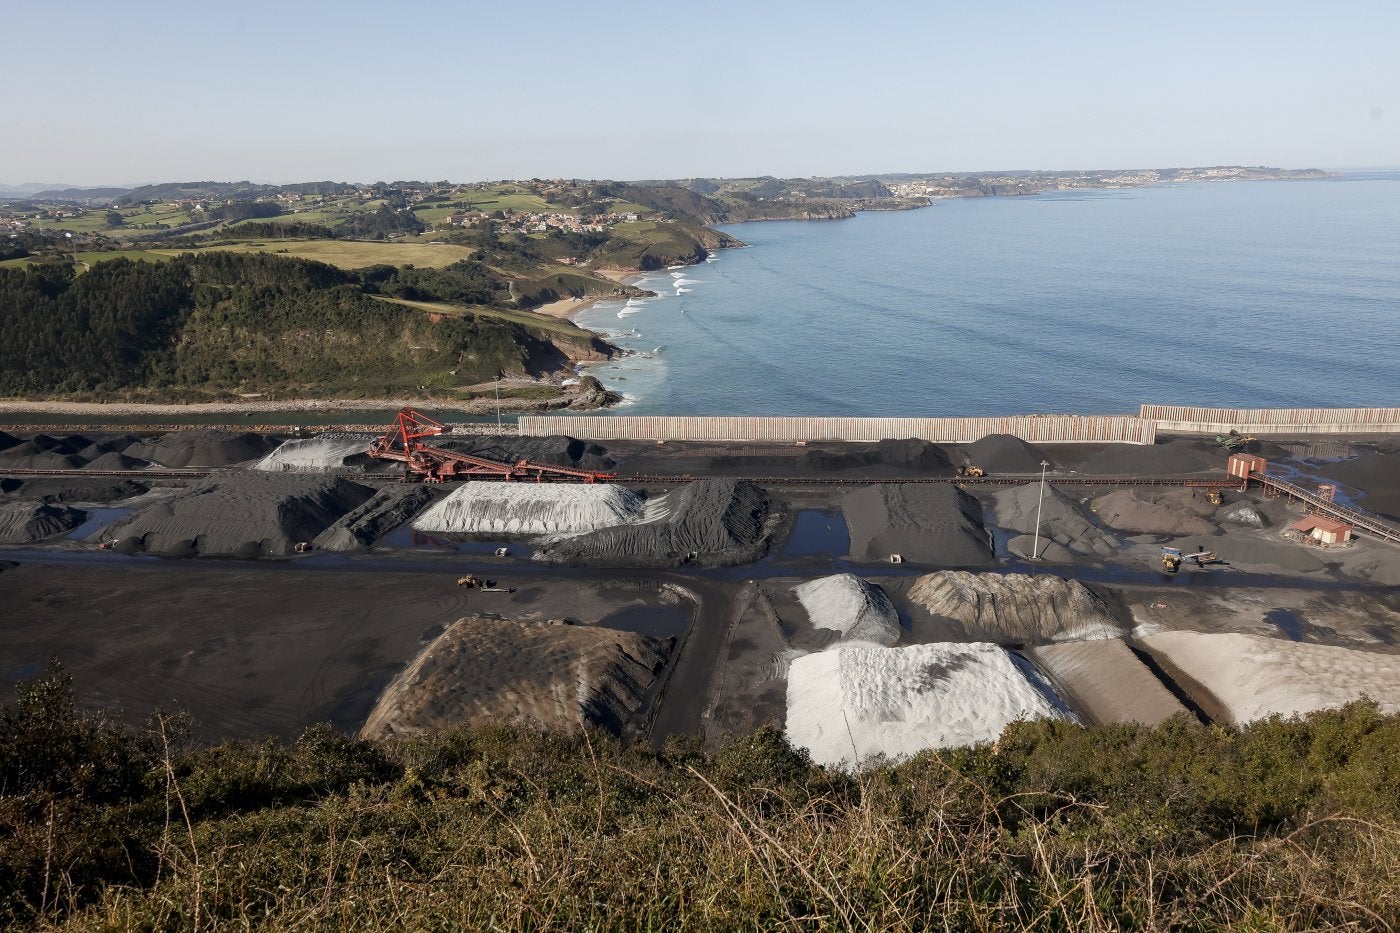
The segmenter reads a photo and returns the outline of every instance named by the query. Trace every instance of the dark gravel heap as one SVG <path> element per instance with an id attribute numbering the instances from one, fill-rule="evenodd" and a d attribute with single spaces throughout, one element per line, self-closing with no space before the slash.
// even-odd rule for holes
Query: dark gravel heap
<path id="1" fill-rule="evenodd" d="M 39 541 L 65 533 L 82 524 L 86 519 L 86 513 L 81 510 L 38 502 L 22 502 L 0 505 L 0 544 L 21 544 Z"/>
<path id="2" fill-rule="evenodd" d="M 606 471 L 616 466 L 616 461 L 608 457 L 606 447 L 566 436 L 460 436 L 445 435 L 426 440 L 435 446 L 498 461 L 511 462 L 524 459 L 543 464 L 591 470 Z"/>
<path id="3" fill-rule="evenodd" d="M 896 552 L 912 563 L 954 567 L 979 565 L 991 561 L 993 554 L 982 520 L 982 509 L 978 500 L 952 484 L 876 484 L 861 488 L 842 497 L 842 508 L 850 534 L 851 558 L 863 561 L 885 561 Z"/>
<path id="4" fill-rule="evenodd" d="M 8 477 L 0 479 L 0 493 L 9 496 L 37 499 L 50 503 L 81 502 L 103 503 L 118 501 L 143 494 L 149 490 L 149 485 L 132 480 L 96 477 L 44 477 L 26 478 Z"/>
<path id="5" fill-rule="evenodd" d="M 763 556 L 769 543 L 765 528 L 772 503 L 765 490 L 749 482 L 727 479 L 708 479 L 690 483 L 668 494 L 669 513 L 665 519 L 647 524 L 615 526 L 545 545 L 537 555 L 548 562 L 610 567 L 673 567 L 688 563 L 706 566 L 729 566 L 753 562 Z"/>
<path id="6" fill-rule="evenodd" d="M 151 461 L 173 469 L 187 467 L 223 467 L 258 459 L 282 443 L 280 438 L 248 432 L 239 433 L 210 429 L 171 432 L 154 438 L 139 441 L 129 446 L 122 452 L 129 456 Z"/>
<path id="7" fill-rule="evenodd" d="M 371 498 L 343 516 L 314 539 L 313 545 L 316 550 L 339 551 L 354 551 L 368 548 L 380 537 L 409 520 L 446 493 L 442 488 L 424 484 L 403 485 L 395 484 L 381 489 Z"/>
<path id="8" fill-rule="evenodd" d="M 375 495 L 373 489 L 341 478 L 301 474 L 225 473 L 209 476 L 177 495 L 161 501 L 111 526 L 106 533 L 119 542 L 119 550 L 177 556 L 222 556 L 249 557 L 290 555 L 299 541 L 312 541 L 325 529 Z"/>
<path id="9" fill-rule="evenodd" d="M 1041 461 L 1048 459 L 1040 450 L 1014 435 L 995 434 L 986 436 L 964 448 L 968 461 L 990 473 L 1040 473 Z"/>

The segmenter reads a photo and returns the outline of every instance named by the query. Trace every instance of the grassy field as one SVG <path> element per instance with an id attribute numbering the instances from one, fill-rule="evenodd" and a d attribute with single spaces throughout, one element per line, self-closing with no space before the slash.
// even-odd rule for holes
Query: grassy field
<path id="1" fill-rule="evenodd" d="M 257 241 L 210 248 L 246 252 L 270 252 L 319 261 L 347 269 L 356 269 L 378 264 L 402 265 L 411 263 L 416 266 L 438 268 L 469 258 L 476 251 L 473 247 L 402 240 L 381 242 L 325 240 L 274 240 L 269 242 Z M 152 251 L 174 256 L 190 250 L 160 250 Z"/>
<path id="2" fill-rule="evenodd" d="M 172 251 L 157 252 L 148 250 L 132 249 L 130 250 L 96 251 L 79 251 L 71 254 L 76 262 L 86 265 L 121 258 L 139 261 L 166 261 L 176 254 Z M 34 259 L 26 257 L 8 260 L 0 263 L 0 267 L 21 267 L 32 263 Z"/>
<path id="3" fill-rule="evenodd" d="M 478 306 L 466 306 L 437 302 L 414 301 L 383 296 L 372 296 L 379 300 L 416 308 L 427 312 L 458 316 L 468 313 L 483 317 L 492 317 L 520 324 L 534 329 L 553 332 L 574 339 L 589 333 L 561 319 L 524 310 L 489 308 Z"/>

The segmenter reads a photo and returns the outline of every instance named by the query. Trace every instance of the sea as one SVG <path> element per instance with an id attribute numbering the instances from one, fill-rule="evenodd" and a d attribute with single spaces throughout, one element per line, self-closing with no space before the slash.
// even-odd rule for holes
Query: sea
<path id="1" fill-rule="evenodd" d="M 1358 173 L 1317 180 L 1231 182 L 1055 192 L 1032 196 L 941 200 L 918 210 L 862 213 L 848 220 L 744 223 L 721 228 L 749 246 L 718 252 L 703 264 L 646 273 L 632 281 L 658 298 L 602 301 L 575 317 L 579 325 L 604 333 L 628 355 L 588 370 L 626 398 L 613 414 L 931 416 L 1133 412 L 1142 403 L 1235 407 L 1400 406 L 1400 173 Z"/>

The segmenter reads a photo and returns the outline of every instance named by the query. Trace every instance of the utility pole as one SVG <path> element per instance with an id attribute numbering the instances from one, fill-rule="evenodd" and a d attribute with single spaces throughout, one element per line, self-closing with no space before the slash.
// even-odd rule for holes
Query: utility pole
<path id="1" fill-rule="evenodd" d="M 1041 515 L 1043 507 L 1043 500 L 1045 488 L 1045 478 L 1046 470 L 1049 465 L 1048 461 L 1042 460 L 1040 464 L 1042 468 L 1036 521 L 1035 526 L 1035 537 L 1032 552 L 1031 559 L 1035 560 L 1039 560 L 1039 543 L 1041 520 Z"/>

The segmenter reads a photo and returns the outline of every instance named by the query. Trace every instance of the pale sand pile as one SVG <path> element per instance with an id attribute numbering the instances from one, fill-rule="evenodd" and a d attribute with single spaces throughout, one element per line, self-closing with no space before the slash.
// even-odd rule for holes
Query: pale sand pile
<path id="1" fill-rule="evenodd" d="M 359 735 L 371 739 L 430 732 L 457 725 L 517 722 L 561 731 L 599 726 L 620 733 L 640 710 L 656 675 L 665 664 L 673 642 L 606 628 L 469 617 L 456 622 L 437 638 L 386 688 Z"/>
<path id="2" fill-rule="evenodd" d="M 914 563 L 950 566 L 963 566 L 987 563 L 992 559 L 992 549 L 982 522 L 982 509 L 977 500 L 952 484 L 872 484 L 843 496 L 841 506 L 850 536 L 850 557 L 863 561 L 885 561 L 895 552 Z"/>
<path id="3" fill-rule="evenodd" d="M 1340 647 L 1296 642 L 1262 636 L 1233 633 L 1219 634 L 1179 631 L 1151 634 L 1142 639 L 1149 650 L 1204 688 L 1237 726 L 1275 714 L 1287 716 L 1340 707 L 1365 695 L 1378 703 L 1384 713 L 1400 712 L 1400 655 L 1380 654 Z"/>
<path id="4" fill-rule="evenodd" d="M 1050 541 L 1075 554 L 1103 556 L 1112 555 L 1118 548 L 1117 540 L 1094 524 L 1084 513 L 1079 503 L 1051 484 L 1045 487 L 1043 501 L 1039 482 L 1000 490 L 994 496 L 996 521 L 1000 527 L 1032 536 L 1031 542 L 1022 550 L 1022 556 L 1028 556 L 1033 545 L 1037 513 L 1040 517 L 1040 533 L 1042 545 Z M 1063 556 L 1046 553 L 1042 557 Z"/>
<path id="5" fill-rule="evenodd" d="M 1051 575 L 976 573 L 961 571 L 938 571 L 918 578 L 908 591 L 909 598 L 934 616 L 960 627 L 965 635 L 973 640 L 1015 644 L 1032 644 L 1073 639 L 1120 638 L 1126 633 L 1103 600 L 1081 583 Z"/>
<path id="6" fill-rule="evenodd" d="M 313 549 L 342 552 L 360 550 L 370 547 L 377 539 L 411 519 L 443 494 L 439 486 L 425 484 L 393 484 L 379 490 L 374 496 L 343 516 L 317 536 L 313 542 Z"/>
<path id="7" fill-rule="evenodd" d="M 898 613 L 889 598 L 881 588 L 850 574 L 837 574 L 804 583 L 792 588 L 814 627 L 840 632 L 844 642 L 866 642 L 890 647 L 899 640 L 901 632 Z"/>
<path id="8" fill-rule="evenodd" d="M 1060 693 L 1095 724 L 1139 723 L 1145 725 L 1153 725 L 1187 710 L 1182 704 L 1120 638 L 1066 642 L 1033 648 L 1028 654 L 1053 681 Z"/>
<path id="9" fill-rule="evenodd" d="M 816 763 L 850 769 L 908 758 L 926 749 L 994 742 L 1011 721 L 1040 718 L 1074 719 L 1035 671 L 1014 661 L 1009 653 L 993 644 L 968 644 L 932 644 L 893 648 L 862 644 L 845 644 L 792 661 L 788 673 L 786 734 L 794 746 L 807 749 Z"/>
<path id="10" fill-rule="evenodd" d="M 373 489 L 336 477 L 232 472 L 213 474 L 185 490 L 110 526 L 105 533 L 119 542 L 119 549 L 175 556 L 285 556 L 293 553 L 296 543 L 313 540 L 330 525 L 374 495 Z"/>
<path id="11" fill-rule="evenodd" d="M 388 462 L 375 460 L 367 455 L 367 449 L 374 438 L 369 435 L 338 432 L 328 432 L 315 437 L 287 440 L 253 465 L 252 469 L 271 472 L 326 472 L 340 470 L 364 471 L 367 466 L 375 466 Z"/>
<path id="12" fill-rule="evenodd" d="M 68 532 L 82 524 L 86 519 L 86 513 L 82 510 L 35 501 L 22 501 L 0 505 L 0 544 L 21 544 L 39 541 Z"/>
<path id="13" fill-rule="evenodd" d="M 468 481 L 414 520 L 413 527 L 419 531 L 448 533 L 575 534 L 662 517 L 653 510 L 650 515 L 644 507 L 644 500 L 631 490 L 613 484 L 545 483 Z"/>
<path id="14" fill-rule="evenodd" d="M 634 523 L 621 524 L 546 544 L 539 552 L 540 559 L 558 563 L 621 567 L 669 567 L 682 565 L 727 566 L 748 563 L 761 558 L 767 549 L 770 500 L 765 490 L 751 483 L 729 479 L 707 479 L 693 482 L 645 504 L 641 519 Z"/>
<path id="15" fill-rule="evenodd" d="M 1118 490 L 1092 501 L 1091 507 L 1103 523 L 1115 529 L 1136 534 L 1179 535 L 1211 535 L 1218 529 L 1203 516 L 1214 514 L 1214 508 L 1199 489 L 1185 488 L 1162 491 L 1143 487 Z"/>

